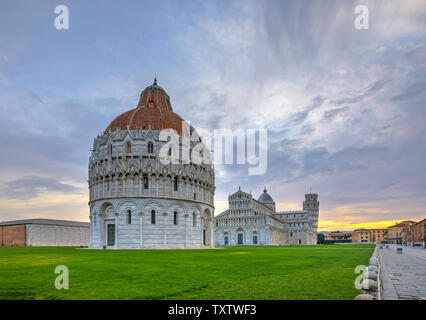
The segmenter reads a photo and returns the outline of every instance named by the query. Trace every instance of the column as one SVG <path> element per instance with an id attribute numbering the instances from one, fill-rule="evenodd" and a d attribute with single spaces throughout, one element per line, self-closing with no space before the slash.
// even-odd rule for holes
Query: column
<path id="1" fill-rule="evenodd" d="M 214 232 L 213 219 L 210 219 L 210 236 L 209 234 L 210 240 L 210 246 L 213 247 L 214 247 Z M 213 216 L 213 213 L 212 214 Z"/>
<path id="2" fill-rule="evenodd" d="M 115 215 L 115 245 L 114 247 L 118 248 L 118 214 L 120 213 L 116 212 Z"/>
<path id="3" fill-rule="evenodd" d="M 142 210 L 140 213 L 139 211 L 140 223 L 140 247 L 143 248 L 143 214 L 144 214 Z"/>
<path id="4" fill-rule="evenodd" d="M 166 247 L 167 247 L 167 239 L 166 226 L 166 222 L 167 212 L 164 212 L 163 217 L 163 246 Z"/>
<path id="5" fill-rule="evenodd" d="M 188 214 L 187 213 L 184 215 L 185 231 L 185 235 L 184 248 L 188 247 L 187 246 L 187 221 Z"/>

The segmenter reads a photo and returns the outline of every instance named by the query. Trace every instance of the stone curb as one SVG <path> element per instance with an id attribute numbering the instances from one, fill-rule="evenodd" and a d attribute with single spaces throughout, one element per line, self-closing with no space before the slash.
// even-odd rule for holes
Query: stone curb
<path id="1" fill-rule="evenodd" d="M 373 300 L 380 299 L 380 261 L 377 244 L 369 261 L 369 264 L 364 273 L 364 279 L 362 283 L 362 293 L 356 296 L 354 300 Z"/>

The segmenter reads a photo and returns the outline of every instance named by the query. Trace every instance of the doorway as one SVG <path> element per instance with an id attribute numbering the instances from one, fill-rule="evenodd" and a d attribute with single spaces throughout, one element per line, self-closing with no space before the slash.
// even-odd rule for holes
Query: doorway
<path id="1" fill-rule="evenodd" d="M 115 246 L 115 224 L 107 224 L 107 246 Z"/>
<path id="2" fill-rule="evenodd" d="M 258 240 L 257 235 L 253 235 L 253 244 L 257 244 L 258 242 Z"/>
<path id="3" fill-rule="evenodd" d="M 238 234 L 238 240 L 237 238 L 238 242 L 236 242 L 240 245 L 244 244 L 243 243 L 243 234 L 241 233 Z"/>

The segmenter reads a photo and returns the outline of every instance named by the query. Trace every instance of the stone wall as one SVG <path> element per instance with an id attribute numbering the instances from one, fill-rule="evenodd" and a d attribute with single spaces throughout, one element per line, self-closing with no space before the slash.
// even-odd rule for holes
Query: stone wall
<path id="1" fill-rule="evenodd" d="M 199 248 L 213 245 L 212 223 L 213 219 L 213 207 L 195 202 L 170 199 L 121 198 L 105 201 L 94 201 L 91 210 L 91 248 L 127 248 L 131 249 L 144 248 Z M 114 245 L 110 246 L 107 242 L 107 229 L 109 224 L 114 225 L 115 233 Z M 155 211 L 155 224 L 151 220 L 151 212 Z M 206 237 L 205 246 L 203 239 L 204 231 Z M 176 225 L 174 218 L 176 212 Z"/>
<path id="2" fill-rule="evenodd" d="M 90 227 L 77 227 L 69 226 L 33 224 L 26 225 L 27 229 L 27 246 L 88 246 L 90 238 Z"/>
<path id="3" fill-rule="evenodd" d="M 10 226 L 0 226 L 0 238 L 1 246 L 25 246 L 26 244 L 26 229 L 25 225 L 14 225 Z"/>

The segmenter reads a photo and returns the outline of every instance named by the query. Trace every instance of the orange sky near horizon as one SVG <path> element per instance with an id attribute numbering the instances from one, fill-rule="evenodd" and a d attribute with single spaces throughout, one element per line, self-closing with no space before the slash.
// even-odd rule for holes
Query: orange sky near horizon
<path id="1" fill-rule="evenodd" d="M 70 194 L 51 193 L 47 194 L 43 194 L 35 198 L 27 200 L 5 199 L 0 203 L 0 210 L 11 214 L 2 214 L 0 220 L 2 221 L 31 218 L 45 218 L 69 220 L 88 221 L 89 209 L 87 203 L 87 195 L 83 193 Z M 360 218 L 354 218 L 353 214 L 358 209 L 355 207 L 339 207 L 326 210 L 320 211 L 318 231 L 349 231 L 360 228 L 385 228 L 405 220 L 421 221 L 424 217 L 415 216 L 409 218 L 375 221 L 374 216 L 368 217 L 360 217 L 366 221 L 360 221 Z M 277 210 L 300 210 L 300 204 L 288 202 L 290 203 L 277 203 Z M 215 202 L 215 216 L 227 209 L 228 205 L 227 201 L 219 200 Z"/>

